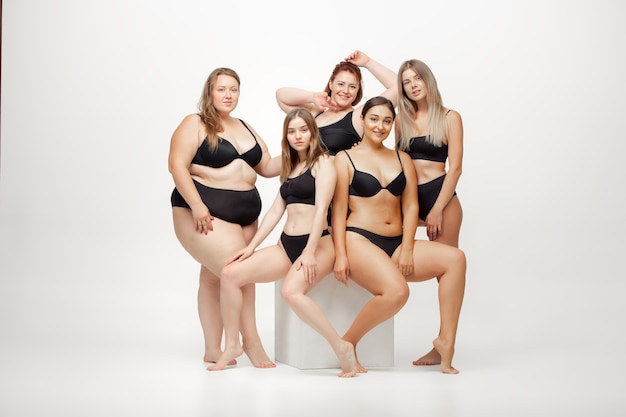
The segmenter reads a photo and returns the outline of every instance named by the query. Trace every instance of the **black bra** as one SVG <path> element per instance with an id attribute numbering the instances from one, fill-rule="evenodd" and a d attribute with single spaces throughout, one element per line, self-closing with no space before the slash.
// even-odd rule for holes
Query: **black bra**
<path id="1" fill-rule="evenodd" d="M 350 161 L 354 169 L 354 174 L 349 189 L 349 194 L 352 195 L 364 197 L 370 197 L 378 194 L 381 190 L 385 189 L 395 196 L 400 196 L 402 193 L 406 185 L 406 178 L 402 169 L 402 165 L 398 151 L 396 151 L 400 164 L 402 170 L 387 186 L 383 187 L 378 179 L 369 173 L 357 170 L 352 160 L 347 151 L 344 150 Z"/>
<path id="2" fill-rule="evenodd" d="M 340 120 L 332 124 L 320 127 L 319 128 L 321 143 L 324 149 L 328 151 L 330 155 L 334 155 L 342 150 L 351 149 L 355 144 L 360 142 L 361 138 L 354 128 L 352 121 L 353 111 L 350 111 Z"/>
<path id="3" fill-rule="evenodd" d="M 310 167 L 306 172 L 296 177 L 291 178 L 287 178 L 287 180 L 280 185 L 280 192 L 281 196 L 285 201 L 287 205 L 297 203 L 313 205 L 315 204 L 315 179 L 312 175 Z"/>
<path id="4" fill-rule="evenodd" d="M 240 121 L 252 135 L 256 143 L 252 148 L 242 154 L 240 154 L 232 144 L 226 139 L 219 137 L 217 147 L 214 151 L 210 151 L 208 144 L 208 138 L 204 139 L 192 161 L 192 163 L 213 168 L 220 168 L 225 166 L 237 159 L 243 159 L 249 166 L 254 167 L 262 160 L 262 150 L 256 138 L 248 126 L 241 119 Z"/>
<path id="5" fill-rule="evenodd" d="M 448 156 L 448 145 L 443 144 L 442 146 L 438 147 L 427 141 L 425 136 L 420 136 L 418 137 L 413 137 L 410 142 L 408 152 L 412 159 L 420 159 L 439 162 L 445 162 Z"/>

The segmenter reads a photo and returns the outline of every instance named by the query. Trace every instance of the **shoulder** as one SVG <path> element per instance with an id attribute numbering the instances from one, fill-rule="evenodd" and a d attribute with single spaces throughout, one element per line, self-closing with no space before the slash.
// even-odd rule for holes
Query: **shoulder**
<path id="1" fill-rule="evenodd" d="M 411 163 L 412 165 L 412 159 L 410 155 L 406 152 L 402 150 L 397 150 L 398 154 L 403 164 L 406 162 L 407 163 Z"/>
<path id="2" fill-rule="evenodd" d="M 334 162 L 335 166 L 346 164 L 348 161 L 348 156 L 347 151 L 343 150 L 339 152 L 334 156 Z"/>
<path id="3" fill-rule="evenodd" d="M 201 125 L 202 123 L 201 119 L 199 115 L 195 113 L 193 113 L 186 115 L 182 120 L 181 125 Z"/>
<path id="4" fill-rule="evenodd" d="M 450 123 L 459 123 L 462 121 L 460 113 L 455 110 L 451 109 L 448 109 L 445 116 L 446 120 Z"/>
<path id="5" fill-rule="evenodd" d="M 182 120 L 176 129 L 175 136 L 189 136 L 194 137 L 196 133 L 200 134 L 204 132 L 203 127 L 204 126 L 198 114 L 187 114 Z"/>
<path id="6" fill-rule="evenodd" d="M 326 154 L 321 154 L 313 164 L 311 168 L 312 176 L 316 176 L 318 172 L 334 171 L 335 169 L 333 161 L 330 156 Z"/>

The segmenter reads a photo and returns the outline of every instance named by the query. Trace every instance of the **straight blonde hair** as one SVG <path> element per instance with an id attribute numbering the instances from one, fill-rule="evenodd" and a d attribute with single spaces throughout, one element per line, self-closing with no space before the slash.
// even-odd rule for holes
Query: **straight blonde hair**
<path id="1" fill-rule="evenodd" d="M 427 94 L 426 99 L 428 107 L 428 131 L 426 140 L 430 143 L 438 147 L 443 146 L 448 133 L 447 124 L 445 118 L 447 110 L 443 105 L 441 95 L 435 77 L 429 67 L 422 61 L 415 59 L 404 61 L 400 67 L 397 74 L 398 91 L 402 93 L 398 105 L 399 130 L 396 135 L 396 142 L 399 149 L 406 151 L 409 149 L 411 140 L 416 134 L 415 119 L 418 107 L 416 102 L 409 99 L 404 90 L 402 79 L 403 72 L 411 68 L 424 82 Z"/>

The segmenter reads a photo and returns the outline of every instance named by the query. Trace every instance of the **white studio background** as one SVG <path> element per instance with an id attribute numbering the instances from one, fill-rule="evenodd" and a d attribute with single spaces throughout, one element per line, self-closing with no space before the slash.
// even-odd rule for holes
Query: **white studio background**
<path id="1" fill-rule="evenodd" d="M 623 125 L 626 61 L 626 4 L 614 1 L 390 1 L 382 3 L 320 1 L 296 6 L 293 2 L 239 2 L 111 0 L 107 2 L 76 0 L 4 0 L 2 18 L 2 99 L 0 189 L 0 325 L 2 362 L 10 363 L 9 349 L 32 350 L 33 357 L 55 352 L 91 351 L 100 358 L 114 352 L 166 351 L 201 356 L 202 342 L 195 297 L 199 268 L 174 237 L 169 199 L 173 184 L 166 167 L 170 135 L 185 115 L 194 112 L 206 76 L 217 66 L 229 66 L 242 76 L 242 93 L 236 115 L 248 121 L 262 136 L 273 154 L 278 154 L 283 116 L 274 99 L 275 88 L 286 85 L 321 91 L 334 65 L 357 48 L 396 71 L 405 59 L 418 58 L 429 64 L 436 76 L 446 105 L 461 112 L 465 129 L 464 173 L 457 190 L 465 213 L 460 242 L 469 259 L 467 294 L 459 331 L 458 350 L 485 351 L 485 361 L 505 351 L 508 361 L 537 350 L 553 350 L 555 355 L 572 344 L 589 345 L 589 357 L 608 362 L 624 348 L 622 294 L 625 290 L 623 266 L 626 233 L 623 160 L 626 149 Z M 437 330 L 436 284 L 412 285 L 413 296 L 396 321 L 397 350 L 423 350 Z M 271 353 L 273 333 L 273 285 L 259 285 L 257 307 L 260 333 Z M 258 179 L 265 210 L 278 190 L 278 180 Z M 365 71 L 365 99 L 381 92 L 383 88 Z"/>

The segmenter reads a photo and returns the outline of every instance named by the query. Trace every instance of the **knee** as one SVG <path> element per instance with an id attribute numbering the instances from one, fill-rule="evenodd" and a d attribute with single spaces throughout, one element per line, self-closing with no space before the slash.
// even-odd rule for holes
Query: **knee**
<path id="1" fill-rule="evenodd" d="M 291 306 L 295 305 L 298 301 L 298 296 L 299 294 L 290 286 L 283 282 L 283 284 L 281 290 L 281 296 L 286 303 Z"/>
<path id="2" fill-rule="evenodd" d="M 409 289 L 408 285 L 405 281 L 404 283 L 399 283 L 395 287 L 391 288 L 388 292 L 389 299 L 390 299 L 392 304 L 398 308 L 401 308 L 407 301 L 409 297 Z"/>
<path id="3" fill-rule="evenodd" d="M 452 264 L 456 266 L 461 270 L 465 271 L 466 269 L 466 257 L 465 252 L 460 249 L 456 249 L 453 260 L 452 259 Z"/>
<path id="4" fill-rule="evenodd" d="M 236 263 L 230 263 L 222 268 L 220 274 L 220 282 L 222 285 L 234 282 L 235 278 L 237 275 L 237 267 Z"/>

